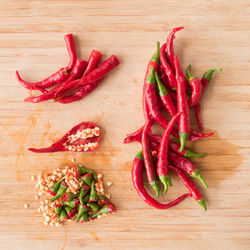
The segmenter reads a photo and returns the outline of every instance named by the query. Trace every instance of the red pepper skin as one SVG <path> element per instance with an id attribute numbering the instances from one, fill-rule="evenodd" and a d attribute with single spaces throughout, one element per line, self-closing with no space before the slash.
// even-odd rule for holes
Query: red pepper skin
<path id="1" fill-rule="evenodd" d="M 178 31 L 184 29 L 184 27 L 176 27 L 178 28 L 174 28 L 170 33 L 167 38 L 166 45 L 166 50 L 167 58 L 169 63 L 173 70 L 174 68 L 174 55 L 173 42 L 175 34 Z"/>
<path id="2" fill-rule="evenodd" d="M 209 187 L 208 186 L 200 171 L 196 165 L 184 157 L 181 156 L 170 150 L 168 153 L 169 160 L 173 165 L 182 170 L 192 177 L 199 179 L 205 188 Z"/>
<path id="3" fill-rule="evenodd" d="M 84 130 L 88 128 L 91 129 L 95 129 L 93 128 L 98 127 L 97 125 L 91 122 L 82 122 L 75 126 L 69 131 L 59 140 L 50 146 L 50 147 L 38 149 L 33 148 L 29 148 L 28 150 L 36 153 L 46 153 L 50 152 L 67 151 L 87 152 L 91 152 L 95 150 L 99 147 L 99 142 L 101 138 L 101 134 L 100 129 L 98 136 L 94 136 L 89 138 L 82 139 L 84 138 L 79 138 L 73 142 L 70 141 L 70 137 L 71 135 L 75 135 L 78 131 Z M 86 150 L 80 147 L 81 151 L 75 150 L 70 149 L 69 147 L 77 148 L 78 145 L 84 145 L 88 143 L 96 143 L 96 146 L 91 148 L 90 147 Z"/>
<path id="4" fill-rule="evenodd" d="M 75 64 L 72 70 L 69 74 L 68 78 L 60 84 L 55 87 L 51 90 L 39 96 L 33 97 L 29 97 L 24 100 L 25 102 L 29 102 L 36 103 L 41 102 L 55 98 L 56 94 L 56 93 L 60 88 L 64 88 L 68 83 L 80 77 L 81 77 L 87 66 L 87 62 L 83 60 L 77 59 Z"/>
<path id="5" fill-rule="evenodd" d="M 177 106 L 178 112 L 182 113 L 180 117 L 179 124 L 179 134 L 181 147 L 180 145 L 180 150 L 181 152 L 184 148 L 185 143 L 191 131 L 190 122 L 190 115 L 187 97 L 186 95 L 186 91 L 185 78 L 183 73 L 177 56 L 174 56 L 174 62 L 176 75 L 177 87 Z"/>
<path id="6" fill-rule="evenodd" d="M 192 197 L 197 201 L 197 203 L 201 205 L 206 212 L 207 209 L 204 197 L 202 195 L 198 189 L 195 185 L 188 177 L 183 171 L 175 167 L 170 165 L 169 168 L 171 170 L 176 172 L 183 182 L 190 192 Z"/>
<path id="7" fill-rule="evenodd" d="M 73 68 L 77 59 L 76 49 L 75 47 L 74 38 L 72 34 L 68 34 L 64 36 L 64 38 L 68 52 L 70 59 L 70 61 L 67 67 L 65 68 L 69 71 L 71 71 Z"/>
<path id="8" fill-rule="evenodd" d="M 202 85 L 200 80 L 196 77 L 192 76 L 190 72 L 191 67 L 190 63 L 187 67 L 186 72 L 186 74 L 188 78 L 190 84 L 192 88 L 192 92 L 190 97 L 189 104 L 190 107 L 193 107 L 199 103 L 202 93 Z"/>
<path id="9" fill-rule="evenodd" d="M 177 84 L 174 74 L 174 73 L 170 65 L 168 64 L 165 53 L 166 45 L 166 43 L 162 45 L 160 49 L 160 58 L 161 64 L 163 68 L 165 73 L 167 76 L 169 84 L 171 88 L 171 89 L 176 90 Z"/>
<path id="10" fill-rule="evenodd" d="M 172 184 L 170 176 L 168 174 L 168 151 L 169 145 L 168 147 L 169 142 L 170 134 L 171 136 L 171 131 L 175 123 L 181 114 L 182 113 L 177 113 L 170 121 L 164 132 L 161 140 L 160 145 L 158 152 L 157 170 L 157 174 L 158 174 L 160 180 L 164 186 L 164 190 L 163 192 L 165 195 L 168 189 L 168 185 L 172 186 Z"/>
<path id="11" fill-rule="evenodd" d="M 160 191 L 159 183 L 157 179 L 154 163 L 150 147 L 149 146 L 149 141 L 147 135 L 151 128 L 150 123 L 150 121 L 147 121 L 142 133 L 142 147 L 144 158 L 146 173 L 148 181 L 150 185 L 153 189 L 155 192 L 157 197 L 159 197 L 159 189 Z"/>
<path id="12" fill-rule="evenodd" d="M 158 92 L 160 96 L 162 102 L 164 106 L 169 113 L 172 117 L 177 113 L 176 108 L 175 104 L 174 104 L 171 96 L 161 81 L 157 72 L 155 72 L 155 77 L 158 88 Z"/>
<path id="13" fill-rule="evenodd" d="M 168 209 L 179 204 L 181 201 L 188 197 L 190 197 L 190 193 L 184 194 L 182 195 L 175 200 L 166 204 L 163 204 L 159 202 L 150 196 L 144 186 L 143 181 L 143 166 L 144 168 L 143 160 L 143 156 L 142 151 L 140 151 L 135 158 L 133 162 L 132 175 L 132 179 L 134 187 L 139 195 L 142 199 L 145 202 L 149 205 L 155 208 L 160 209 Z"/>

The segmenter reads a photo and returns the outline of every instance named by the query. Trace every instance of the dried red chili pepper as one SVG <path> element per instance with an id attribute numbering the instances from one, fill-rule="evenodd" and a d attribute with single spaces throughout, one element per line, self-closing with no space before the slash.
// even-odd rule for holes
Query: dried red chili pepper
<path id="1" fill-rule="evenodd" d="M 186 74 L 188 78 L 190 84 L 192 88 L 192 92 L 189 101 L 189 106 L 192 107 L 193 107 L 199 103 L 201 95 L 202 95 L 202 86 L 201 82 L 198 78 L 190 74 L 191 65 L 190 64 L 187 66 L 186 73 Z"/>
<path id="2" fill-rule="evenodd" d="M 176 108 L 175 104 L 174 104 L 171 96 L 161 81 L 157 72 L 155 72 L 155 77 L 158 88 L 158 92 L 160 96 L 161 100 L 164 105 L 166 109 L 172 117 L 176 114 Z"/>
<path id="3" fill-rule="evenodd" d="M 170 150 L 168 153 L 169 161 L 175 166 L 179 168 L 185 172 L 192 177 L 199 179 L 205 188 L 209 187 L 208 186 L 205 180 L 197 166 L 193 163 L 184 157 L 181 156 Z"/>
<path id="4" fill-rule="evenodd" d="M 143 183 L 143 156 L 142 151 L 140 151 L 136 156 L 134 159 L 133 163 L 132 174 L 132 179 L 134 187 L 139 195 L 142 199 L 145 202 L 149 205 L 158 209 L 167 209 L 177 205 L 183 200 L 186 198 L 192 196 L 188 193 L 184 194 L 179 197 L 175 200 L 166 204 L 163 204 L 159 202 L 150 196 L 146 190 Z"/>
<path id="5" fill-rule="evenodd" d="M 149 141 L 147 136 L 151 128 L 150 123 L 150 121 L 147 121 L 142 133 L 142 146 L 144 158 L 145 166 L 148 182 L 155 192 L 157 197 L 159 197 L 159 191 L 160 189 L 159 184 L 156 173 L 154 163 L 152 156 L 151 150 L 149 146 Z"/>
<path id="6" fill-rule="evenodd" d="M 180 30 L 184 29 L 184 27 L 176 27 L 178 28 L 174 28 L 169 34 L 167 38 L 166 45 L 166 52 L 168 61 L 173 70 L 174 70 L 174 55 L 173 42 L 175 35 L 176 32 Z"/>
<path id="7" fill-rule="evenodd" d="M 185 143 L 190 134 L 191 130 L 190 123 L 190 115 L 187 97 L 186 94 L 186 90 L 184 74 L 183 73 L 177 56 L 174 56 L 174 63 L 176 75 L 177 87 L 177 104 L 178 112 L 182 113 L 179 120 L 179 127 L 180 147 L 180 151 L 184 150 Z"/>
<path id="8" fill-rule="evenodd" d="M 168 174 L 168 151 L 169 145 L 168 147 L 169 141 L 169 140 L 172 128 L 173 128 L 174 124 L 177 120 L 181 114 L 182 113 L 177 113 L 177 114 L 173 116 L 173 117 L 170 121 L 163 134 L 160 144 L 158 152 L 157 171 L 157 173 L 159 177 L 160 180 L 164 186 L 164 190 L 163 192 L 165 195 L 168 189 L 168 185 L 172 186 L 172 184 L 170 176 Z"/>
<path id="9" fill-rule="evenodd" d="M 188 177 L 184 172 L 179 169 L 175 167 L 170 165 L 169 168 L 171 170 L 175 171 L 181 179 L 190 192 L 192 197 L 197 201 L 197 203 L 201 205 L 206 212 L 207 209 L 204 197 L 203 196 L 195 185 Z"/>
<path id="10" fill-rule="evenodd" d="M 55 87 L 49 91 L 39 96 L 33 97 L 29 97 L 24 100 L 25 102 L 29 102 L 36 103 L 41 102 L 55 98 L 57 90 L 62 87 L 66 86 L 67 84 L 68 83 L 82 76 L 83 73 L 87 66 L 87 62 L 83 60 L 77 59 L 75 64 L 72 70 L 69 74 L 68 78 L 60 84 Z"/>
<path id="11" fill-rule="evenodd" d="M 50 146 L 50 147 L 38 149 L 33 148 L 29 148 L 30 151 L 37 153 L 43 153 L 52 152 L 65 151 L 86 152 L 91 152 L 95 150 L 99 147 L 99 142 L 101 138 L 101 131 L 99 127 L 95 124 L 90 122 L 82 122 L 75 126 L 69 131 L 59 140 Z"/>
<path id="12" fill-rule="evenodd" d="M 70 59 L 70 61 L 67 67 L 65 68 L 69 71 L 71 71 L 73 68 L 77 59 L 76 49 L 75 47 L 74 38 L 72 34 L 68 34 L 64 36 L 65 41 L 68 52 Z"/>

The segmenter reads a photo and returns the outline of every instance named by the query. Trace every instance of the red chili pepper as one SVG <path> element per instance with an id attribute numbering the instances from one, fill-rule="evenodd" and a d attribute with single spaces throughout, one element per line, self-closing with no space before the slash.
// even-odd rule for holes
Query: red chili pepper
<path id="1" fill-rule="evenodd" d="M 161 100 L 164 105 L 166 109 L 172 117 L 176 114 L 176 108 L 175 104 L 174 104 L 171 96 L 161 81 L 157 72 L 155 72 L 155 77 L 158 88 L 158 92 L 160 96 Z"/>
<path id="2" fill-rule="evenodd" d="M 147 121 L 142 133 L 142 146 L 144 158 L 145 166 L 148 182 L 155 192 L 157 197 L 159 197 L 159 189 L 160 191 L 159 183 L 157 179 L 154 163 L 152 156 L 151 150 L 149 146 L 149 141 L 147 135 L 151 128 L 151 122 L 149 121 Z"/>
<path id="3" fill-rule="evenodd" d="M 178 112 L 182 113 L 179 120 L 179 134 L 181 147 L 180 145 L 180 150 L 181 152 L 184 148 L 185 143 L 191 131 L 190 122 L 190 115 L 187 97 L 186 94 L 185 78 L 183 73 L 177 56 L 174 56 L 174 62 L 176 75 L 177 87 L 177 104 Z"/>
<path id="4" fill-rule="evenodd" d="M 160 49 L 160 58 L 161 64 L 163 68 L 165 73 L 167 76 L 169 84 L 171 88 L 171 89 L 176 90 L 177 85 L 173 70 L 172 69 L 170 65 L 168 64 L 165 53 L 166 47 L 166 43 L 162 45 Z"/>
<path id="5" fill-rule="evenodd" d="M 181 156 L 170 150 L 168 153 L 169 161 L 175 166 L 179 168 L 185 172 L 192 177 L 199 179 L 206 189 L 208 186 L 205 180 L 197 166 L 184 157 Z"/>
<path id="6" fill-rule="evenodd" d="M 190 107 L 193 107 L 199 103 L 200 98 L 202 94 L 202 86 L 201 82 L 198 78 L 190 74 L 191 65 L 189 64 L 186 70 L 186 74 L 188 78 L 190 84 L 192 88 L 192 92 L 190 97 L 189 104 Z"/>
<path id="7" fill-rule="evenodd" d="M 179 197 L 175 200 L 166 204 L 163 204 L 159 202 L 150 196 L 146 190 L 143 183 L 143 156 L 142 151 L 140 151 L 135 158 L 133 162 L 132 175 L 132 179 L 134 187 L 143 201 L 147 203 L 149 205 L 158 209 L 167 209 L 177 205 L 183 200 L 186 198 L 192 196 L 188 193 L 184 194 Z"/>
<path id="8" fill-rule="evenodd" d="M 212 78 L 213 73 L 216 71 L 220 71 L 223 69 L 219 68 L 216 67 L 209 70 L 205 73 L 204 74 L 201 80 L 201 82 L 203 89 L 202 94 L 202 96 L 205 91 Z M 201 102 L 201 98 L 199 102 L 194 108 L 194 111 L 197 122 L 200 129 L 203 130 L 203 126 L 200 118 Z"/>
<path id="9" fill-rule="evenodd" d="M 77 59 L 76 49 L 75 46 L 74 39 L 72 34 L 68 34 L 64 36 L 64 40 L 65 38 L 66 45 L 70 59 L 70 61 L 67 67 L 65 68 L 69 71 L 71 71 L 73 68 Z"/>
<path id="10" fill-rule="evenodd" d="M 87 66 L 87 62 L 83 60 L 77 59 L 75 64 L 72 70 L 69 74 L 68 78 L 60 84 L 55 87 L 49 91 L 39 96 L 33 97 L 29 97 L 24 100 L 25 102 L 29 102 L 36 103 L 41 102 L 55 98 L 57 90 L 62 87 L 66 86 L 68 83 L 82 76 L 83 73 Z"/>
<path id="11" fill-rule="evenodd" d="M 192 197 L 197 201 L 197 203 L 201 205 L 206 212 L 207 209 L 204 197 L 203 196 L 195 185 L 188 177 L 184 172 L 179 169 L 175 167 L 170 165 L 169 168 L 170 169 L 176 172 L 183 182 L 190 192 Z"/>
<path id="12" fill-rule="evenodd" d="M 175 34 L 178 31 L 184 29 L 184 27 L 176 27 L 178 28 L 174 28 L 170 33 L 167 38 L 166 45 L 166 52 L 168 61 L 173 70 L 174 70 L 174 55 L 173 42 Z"/>
<path id="13" fill-rule="evenodd" d="M 174 124 L 177 120 L 181 114 L 182 113 L 177 113 L 170 121 L 164 132 L 161 140 L 160 145 L 158 152 L 157 170 L 157 174 L 158 174 L 160 180 L 164 186 L 164 190 L 163 192 L 165 195 L 168 189 L 168 185 L 172 186 L 172 184 L 170 176 L 168 174 L 168 151 L 169 145 L 168 147 L 169 141 L 169 140 L 172 128 L 173 128 Z"/>
<path id="14" fill-rule="evenodd" d="M 50 147 L 38 149 L 33 148 L 29 148 L 30 151 L 37 153 L 55 152 L 62 151 L 86 152 L 91 152 L 95 150 L 99 147 L 99 142 L 101 138 L 101 132 L 99 127 L 95 124 L 91 122 L 82 122 L 75 126 L 69 131 L 59 140 L 50 146 Z"/>

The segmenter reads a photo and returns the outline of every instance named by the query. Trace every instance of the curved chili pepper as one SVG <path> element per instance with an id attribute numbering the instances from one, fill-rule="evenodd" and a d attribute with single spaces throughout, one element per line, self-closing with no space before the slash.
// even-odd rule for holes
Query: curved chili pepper
<path id="1" fill-rule="evenodd" d="M 100 210 L 91 216 L 91 218 L 94 218 L 98 216 L 98 215 L 105 214 L 110 214 L 116 211 L 116 209 L 113 203 L 109 202 L 110 203 L 105 204 Z"/>
<path id="2" fill-rule="evenodd" d="M 174 167 L 170 165 L 169 168 L 171 170 L 175 171 L 181 179 L 190 192 L 192 197 L 196 200 L 198 204 L 200 204 L 205 211 L 207 210 L 207 209 L 204 197 L 203 196 L 195 185 L 188 177 L 184 172 L 179 169 Z"/>
<path id="3" fill-rule="evenodd" d="M 77 59 L 75 64 L 72 70 L 69 74 L 68 78 L 60 84 L 55 87 L 49 91 L 39 96 L 33 97 L 29 97 L 24 100 L 25 102 L 29 102 L 36 103 L 45 101 L 51 99 L 55 98 L 57 90 L 65 86 L 70 82 L 82 76 L 87 66 L 87 62 L 83 60 Z"/>
<path id="4" fill-rule="evenodd" d="M 200 98 L 202 94 L 202 85 L 200 80 L 196 77 L 191 75 L 190 71 L 191 67 L 190 63 L 187 67 L 186 72 L 186 74 L 188 78 L 190 84 L 192 88 L 192 92 L 189 101 L 189 106 L 192 107 L 193 107 L 199 103 Z"/>
<path id="5" fill-rule="evenodd" d="M 192 196 L 188 193 L 184 194 L 179 197 L 175 200 L 166 204 L 163 204 L 159 202 L 150 196 L 144 186 L 143 181 L 143 165 L 144 167 L 143 160 L 143 155 L 141 150 L 136 156 L 134 159 L 133 163 L 132 174 L 132 179 L 134 187 L 139 195 L 142 199 L 145 202 L 149 205 L 158 209 L 167 209 L 177 205 L 183 200 L 186 198 Z"/>
<path id="6" fill-rule="evenodd" d="M 205 180 L 197 166 L 184 157 L 181 156 L 170 150 L 168 153 L 169 161 L 175 166 L 179 168 L 185 172 L 192 177 L 197 178 L 202 183 L 205 188 L 209 187 L 208 186 Z"/>
<path id="7" fill-rule="evenodd" d="M 160 58 L 161 64 L 163 68 L 165 73 L 167 76 L 169 84 L 171 88 L 171 89 L 176 90 L 177 84 L 174 74 L 174 73 L 170 65 L 168 64 L 165 53 L 166 47 L 166 43 L 162 45 L 160 49 Z"/>
<path id="8" fill-rule="evenodd" d="M 185 143 L 191 131 L 190 122 L 190 115 L 187 97 L 186 94 L 186 90 L 184 74 L 183 73 L 177 56 L 174 56 L 174 63 L 176 75 L 177 87 L 177 104 L 178 112 L 182 113 L 179 120 L 179 128 L 180 145 L 180 150 L 181 152 L 184 148 Z"/>
<path id="9" fill-rule="evenodd" d="M 76 49 L 75 47 L 74 38 L 72 34 L 68 34 L 64 36 L 65 41 L 69 56 L 70 57 L 70 61 L 67 67 L 65 68 L 69 71 L 72 70 L 72 69 L 74 66 L 77 59 Z"/>
<path id="10" fill-rule="evenodd" d="M 171 96 L 161 81 L 157 72 L 155 72 L 155 77 L 158 88 L 158 92 L 160 96 L 162 102 L 169 113 L 172 117 L 176 114 L 176 107 L 172 100 L 172 98 Z"/>
<path id="11" fill-rule="evenodd" d="M 172 186 L 172 182 L 170 177 L 168 174 L 168 148 L 169 140 L 172 128 L 173 128 L 174 124 L 177 120 L 181 114 L 182 113 L 177 113 L 177 114 L 173 116 L 173 117 L 170 121 L 164 132 L 161 140 L 160 145 L 158 152 L 157 170 L 157 174 L 158 174 L 160 180 L 164 186 L 164 190 L 163 192 L 165 195 L 168 189 L 168 185 Z"/>
<path id="12" fill-rule="evenodd" d="M 174 55 L 173 42 L 175 34 L 178 31 L 184 29 L 184 27 L 176 27 L 178 28 L 174 28 L 169 34 L 167 38 L 166 45 L 166 50 L 167 58 L 169 63 L 173 70 L 174 68 Z"/>
<path id="13" fill-rule="evenodd" d="M 152 156 L 151 150 L 149 146 L 149 141 L 147 135 L 151 127 L 150 121 L 147 121 L 142 133 L 142 146 L 144 158 L 146 173 L 148 181 L 150 185 L 153 189 L 155 192 L 157 197 L 159 197 L 159 189 L 160 191 L 159 183 L 157 179 L 154 163 Z"/>
<path id="14" fill-rule="evenodd" d="M 101 138 L 101 131 L 99 127 L 98 128 L 96 124 L 89 122 L 82 122 L 75 126 L 69 131 L 59 140 L 50 146 L 50 147 L 38 149 L 33 148 L 29 148 L 28 150 L 36 153 L 44 153 L 53 152 L 63 151 L 86 152 L 91 152 L 95 150 L 99 147 L 99 142 Z"/>

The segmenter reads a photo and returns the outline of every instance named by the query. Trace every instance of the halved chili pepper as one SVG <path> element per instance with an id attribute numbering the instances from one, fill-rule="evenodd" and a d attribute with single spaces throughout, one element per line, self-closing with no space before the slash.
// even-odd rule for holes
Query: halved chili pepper
<path id="1" fill-rule="evenodd" d="M 101 138 L 101 131 L 99 127 L 95 124 L 91 122 L 82 122 L 75 126 L 69 131 L 59 140 L 50 146 L 50 147 L 38 149 L 33 148 L 29 148 L 30 151 L 37 153 L 42 153 L 53 152 L 64 151 L 85 152 L 91 152 L 95 150 L 99 147 L 99 142 Z"/>
<path id="2" fill-rule="evenodd" d="M 93 181 L 92 180 L 90 192 L 89 202 L 94 202 L 98 201 L 98 197 L 97 192 L 95 188 L 95 182 Z"/>
<path id="3" fill-rule="evenodd" d="M 183 200 L 186 198 L 192 196 L 188 193 L 184 194 L 179 197 L 175 200 L 166 204 L 163 204 L 159 202 L 150 196 L 146 190 L 143 183 L 143 165 L 144 167 L 143 154 L 141 150 L 136 156 L 133 162 L 132 175 L 132 179 L 134 187 L 139 195 L 142 199 L 145 202 L 149 205 L 158 209 L 167 209 L 177 205 Z"/>
<path id="4" fill-rule="evenodd" d="M 90 187 L 86 185 L 85 185 L 80 188 L 79 199 L 80 203 L 83 204 L 85 203 L 84 198 L 90 189 Z"/>
<path id="5" fill-rule="evenodd" d="M 155 77 L 158 88 L 158 92 L 160 96 L 161 100 L 164 105 L 166 109 L 172 117 L 176 114 L 176 107 L 173 101 L 171 96 L 161 81 L 157 72 L 155 72 Z"/>
<path id="6" fill-rule="evenodd" d="M 207 209 L 204 197 L 203 196 L 195 185 L 188 177 L 183 171 L 175 167 L 170 165 L 169 168 L 171 170 L 175 171 L 181 179 L 190 192 L 192 197 L 197 201 L 197 203 L 201 205 L 206 212 Z"/>
<path id="7" fill-rule="evenodd" d="M 174 70 L 174 55 L 173 42 L 175 34 L 178 31 L 184 29 L 184 27 L 176 27 L 178 28 L 174 28 L 169 34 L 167 38 L 166 45 L 166 52 L 168 61 L 173 70 Z"/>
<path id="8" fill-rule="evenodd" d="M 172 184 L 170 176 L 168 174 L 168 151 L 169 145 L 168 147 L 171 131 L 175 123 L 181 114 L 182 113 L 177 113 L 177 114 L 173 116 L 173 117 L 170 121 L 164 132 L 161 140 L 160 145 L 158 152 L 157 170 L 157 174 L 158 174 L 160 180 L 164 186 L 164 190 L 163 192 L 165 195 L 168 189 L 168 185 L 172 186 Z"/>
<path id="9" fill-rule="evenodd" d="M 29 102 L 36 103 L 41 102 L 55 98 L 57 90 L 62 87 L 63 88 L 70 82 L 82 76 L 87 66 L 87 62 L 83 60 L 77 59 L 75 64 L 72 70 L 69 74 L 68 78 L 60 84 L 55 87 L 49 91 L 39 96 L 33 97 L 29 97 L 24 100 L 25 102 Z"/>
<path id="10" fill-rule="evenodd" d="M 209 187 L 208 186 L 205 180 L 197 166 L 193 163 L 184 157 L 181 156 L 170 150 L 168 153 L 169 161 L 175 166 L 179 168 L 192 177 L 199 179 L 205 188 Z"/>
<path id="11" fill-rule="evenodd" d="M 78 222 L 79 222 L 80 218 L 82 217 L 83 213 L 87 212 L 89 209 L 89 207 L 85 205 L 81 204 L 80 204 L 78 208 L 78 212 L 77 217 L 75 221 Z"/>
<path id="12" fill-rule="evenodd" d="M 53 196 L 55 196 L 60 187 L 61 182 L 66 178 L 64 177 L 62 177 L 62 178 L 55 182 L 54 184 L 47 192 Z"/>
<path id="13" fill-rule="evenodd" d="M 110 203 L 105 204 L 100 210 L 91 216 L 91 218 L 94 218 L 98 216 L 99 215 L 106 214 L 110 214 L 116 211 L 116 209 L 113 203 L 109 202 Z"/>
<path id="14" fill-rule="evenodd" d="M 184 75 L 182 70 L 177 56 L 174 56 L 174 63 L 176 75 L 177 89 L 177 104 L 178 112 L 182 113 L 179 120 L 179 127 L 180 147 L 180 151 L 184 150 L 185 143 L 190 134 L 191 130 L 190 123 L 190 115 L 187 97 L 186 94 L 186 88 Z"/>
<path id="15" fill-rule="evenodd" d="M 150 185 L 153 189 L 155 191 L 157 198 L 159 195 L 159 189 L 160 191 L 159 183 L 157 179 L 157 177 L 153 159 L 152 156 L 151 150 L 149 146 L 149 141 L 147 135 L 151 128 L 150 123 L 150 121 L 147 121 L 142 133 L 142 146 L 144 158 L 146 173 L 148 181 Z"/>
<path id="16" fill-rule="evenodd" d="M 50 202 L 53 202 L 59 198 L 66 192 L 68 187 L 65 181 L 63 180 L 61 183 L 59 188 L 56 194 L 53 198 L 50 199 Z"/>
<path id="17" fill-rule="evenodd" d="M 186 73 L 186 74 L 188 78 L 190 84 L 192 88 L 192 92 L 189 101 L 189 106 L 192 107 L 193 107 L 199 103 L 201 95 L 202 95 L 202 86 L 201 82 L 198 78 L 190 74 L 191 65 L 190 64 L 187 66 Z"/>
<path id="18" fill-rule="evenodd" d="M 166 43 L 162 45 L 160 49 L 160 58 L 161 64 L 165 73 L 167 76 L 169 84 L 171 88 L 171 89 L 176 90 L 177 85 L 174 73 L 170 65 L 168 64 L 165 53 L 166 47 Z"/>
<path id="19" fill-rule="evenodd" d="M 72 34 L 66 34 L 64 37 L 66 45 L 70 59 L 70 61 L 67 67 L 65 68 L 69 71 L 72 70 L 72 69 L 74 66 L 77 59 L 76 49 L 75 47 L 74 38 Z"/>

